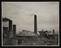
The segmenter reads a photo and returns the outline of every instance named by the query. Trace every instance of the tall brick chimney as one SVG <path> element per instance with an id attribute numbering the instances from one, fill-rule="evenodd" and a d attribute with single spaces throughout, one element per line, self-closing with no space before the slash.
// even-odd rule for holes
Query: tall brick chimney
<path id="1" fill-rule="evenodd" d="M 38 16 L 34 15 L 34 33 L 37 34 L 37 17 Z"/>

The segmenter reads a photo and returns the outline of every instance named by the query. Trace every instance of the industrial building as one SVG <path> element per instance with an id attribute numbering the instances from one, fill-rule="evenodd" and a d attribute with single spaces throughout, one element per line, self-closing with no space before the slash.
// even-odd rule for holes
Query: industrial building
<path id="1" fill-rule="evenodd" d="M 12 20 L 11 20 L 8 18 L 3 18 L 3 22 L 2 20 L 3 26 L 3 45 L 14 45 L 15 43 L 14 39 L 15 40 L 14 38 L 16 33 L 16 26 L 12 24 Z M 14 42 L 14 43 L 13 44 L 13 42 Z"/>

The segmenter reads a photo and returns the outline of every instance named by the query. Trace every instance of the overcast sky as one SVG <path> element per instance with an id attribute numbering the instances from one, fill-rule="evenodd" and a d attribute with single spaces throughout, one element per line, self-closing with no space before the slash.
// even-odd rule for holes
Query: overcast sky
<path id="1" fill-rule="evenodd" d="M 43 30 L 41 29 L 47 30 L 51 30 L 52 32 L 52 29 L 55 29 L 56 32 L 59 32 L 59 2 L 2 2 L 2 17 L 6 17 L 11 19 L 13 22 L 13 24 L 16 24 L 17 30 L 17 34 L 19 30 L 20 31 L 24 29 L 26 29 L 24 30 L 34 31 L 34 14 L 38 15 L 37 16 L 37 25 L 38 23 L 37 27 L 38 31 Z"/>

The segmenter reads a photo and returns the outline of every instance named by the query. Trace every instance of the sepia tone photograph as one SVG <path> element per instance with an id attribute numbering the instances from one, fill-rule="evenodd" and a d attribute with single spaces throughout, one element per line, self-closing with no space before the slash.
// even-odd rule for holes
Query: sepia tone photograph
<path id="1" fill-rule="evenodd" d="M 1 2 L 2 8 L 2 46 L 59 46 L 59 2 Z"/>

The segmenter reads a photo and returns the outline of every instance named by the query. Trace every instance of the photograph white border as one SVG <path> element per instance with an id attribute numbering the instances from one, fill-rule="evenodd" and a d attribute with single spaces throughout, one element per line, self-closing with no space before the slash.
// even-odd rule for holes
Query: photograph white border
<path id="1" fill-rule="evenodd" d="M 44 46 L 42 47 L 47 46 L 60 46 L 60 40 L 59 37 L 60 39 L 60 34 L 58 32 L 58 45 L 3 45 L 3 24 L 2 20 L 3 21 L 1 16 L 1 24 L 2 22 L 1 27 L 1 38 L 2 46 L 42 46 L 40 47 Z M 2 6 L 2 1 L 1 3 L 1 8 Z M 58 0 L 57 2 L 59 2 Z M 50 1 L 49 0 L 49 2 L 50 2 Z M 59 30 L 59 32 L 60 32 L 60 31 Z"/>

